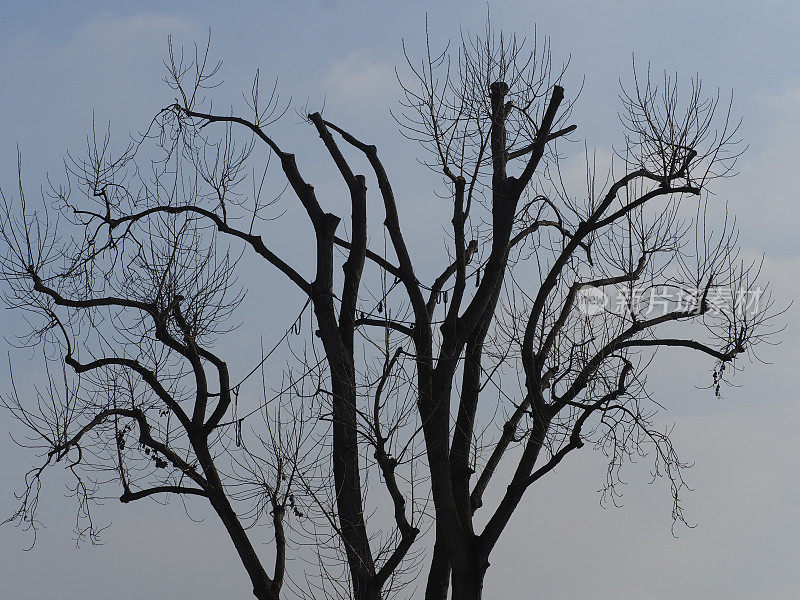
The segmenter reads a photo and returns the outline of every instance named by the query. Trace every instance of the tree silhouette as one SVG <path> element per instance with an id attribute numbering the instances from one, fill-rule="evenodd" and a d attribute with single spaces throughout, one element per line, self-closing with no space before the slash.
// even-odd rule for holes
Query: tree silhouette
<path id="1" fill-rule="evenodd" d="M 117 485 L 122 503 L 164 495 L 197 496 L 208 502 L 226 529 L 260 599 L 320 595 L 373 599 L 412 594 L 414 578 L 424 578 L 426 599 L 480 599 L 492 550 L 533 484 L 588 442 L 609 456 L 606 492 L 613 495 L 620 467 L 631 455 L 649 455 L 671 486 L 674 519 L 681 520 L 682 461 L 654 418 L 659 404 L 648 393 L 644 373 L 661 347 L 708 357 L 716 393 L 740 356 L 774 333 L 772 301 L 755 285 L 759 265 L 740 258 L 734 224 L 708 222 L 706 190 L 716 179 L 732 175 L 740 147 L 729 106 L 704 93 L 697 78 L 683 96 L 673 76 L 656 84 L 649 71 L 621 95 L 624 141 L 605 172 L 587 155 L 586 189 L 576 196 L 562 174 L 559 148 L 575 130 L 563 81 L 564 68 L 554 68 L 548 42 L 500 35 L 488 29 L 438 54 L 427 44 L 421 61 L 409 55 L 402 110 L 395 114 L 404 134 L 426 150 L 424 164 L 444 177 L 443 201 L 453 208 L 440 275 L 425 283 L 418 275 L 422 259 L 405 240 L 414 223 L 402 223 L 391 176 L 370 136 L 317 111 L 306 115 L 349 193 L 349 215 L 332 213 L 336 201 L 316 192 L 285 142 L 270 132 L 287 110 L 274 85 L 265 96 L 257 74 L 244 113 L 215 111 L 208 97 L 220 81 L 207 47 L 189 56 L 170 47 L 166 80 L 177 96 L 121 154 L 114 156 L 109 137 L 92 132 L 87 156 L 67 160 L 67 185 L 52 186 L 41 207 L 25 200 L 21 172 L 18 198 L 2 195 L 3 272 L 6 305 L 25 314 L 32 328 L 23 343 L 44 348 L 48 378 L 30 397 L 13 387 L 3 403 L 30 431 L 29 444 L 44 451 L 44 462 L 28 472 L 19 510 L 10 520 L 35 529 L 40 480 L 47 467 L 62 461 L 74 476 L 80 538 L 97 536 L 91 508 L 103 489 Z M 296 293 L 305 304 L 278 342 L 256 357 L 232 364 L 218 352 L 219 341 L 235 335 L 232 318 L 247 289 L 266 276 L 282 294 Z M 313 236 L 282 252 L 265 233 L 290 196 L 301 206 Z M 272 568 L 257 549 L 265 531 L 252 526 L 263 520 L 270 524 Z M 287 569 L 287 555 L 311 552 L 317 566 Z M 269 384 L 264 371 L 278 360 L 286 362 L 280 386 Z M 385 251 L 370 249 L 370 240 L 384 235 Z M 272 180 L 281 180 L 276 197 L 265 199 Z M 306 247 L 312 248 L 313 265 L 303 265 Z"/>

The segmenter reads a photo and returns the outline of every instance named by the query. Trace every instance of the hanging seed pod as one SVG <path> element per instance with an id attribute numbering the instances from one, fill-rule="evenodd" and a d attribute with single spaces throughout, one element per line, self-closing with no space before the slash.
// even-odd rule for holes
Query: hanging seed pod
<path id="1" fill-rule="evenodd" d="M 444 292 L 443 301 L 446 305 L 448 301 L 448 292 L 446 289 Z"/>
<path id="2" fill-rule="evenodd" d="M 480 279 L 481 275 L 480 273 L 480 269 L 479 267 L 476 271 L 476 280 L 475 284 L 476 288 L 479 287 L 480 283 Z"/>
<path id="3" fill-rule="evenodd" d="M 383 311 L 383 302 L 381 301 L 380 300 L 377 307 L 378 313 L 382 313 Z"/>

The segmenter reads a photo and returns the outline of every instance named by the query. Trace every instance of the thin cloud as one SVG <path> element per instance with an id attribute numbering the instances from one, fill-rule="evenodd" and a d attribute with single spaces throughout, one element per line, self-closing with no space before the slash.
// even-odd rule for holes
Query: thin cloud
<path id="1" fill-rule="evenodd" d="M 78 27 L 71 37 L 70 45 L 103 43 L 118 46 L 133 42 L 138 42 L 149 39 L 161 43 L 166 35 L 173 34 L 182 34 L 191 35 L 199 32 L 199 27 L 192 19 L 176 15 L 153 13 L 144 13 L 130 16 L 115 16 L 108 14 L 102 14 L 94 17 Z"/>
<path id="2" fill-rule="evenodd" d="M 322 91 L 336 100 L 357 101 L 374 100 L 385 95 L 393 88 L 396 83 L 393 66 L 389 62 L 375 57 L 371 51 L 363 49 L 350 52 L 343 58 L 333 63 L 322 81 Z"/>

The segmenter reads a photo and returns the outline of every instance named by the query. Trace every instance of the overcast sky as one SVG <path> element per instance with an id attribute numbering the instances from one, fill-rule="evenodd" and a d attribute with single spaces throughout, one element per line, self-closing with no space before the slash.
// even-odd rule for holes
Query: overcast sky
<path id="1" fill-rule="evenodd" d="M 21 2 L 5 6 L 0 26 L 0 186 L 15 189 L 17 142 L 22 150 L 27 188 L 35 194 L 48 172 L 58 176 L 65 151 L 80 151 L 93 117 L 123 139 L 173 98 L 161 79 L 168 34 L 185 43 L 203 40 L 212 27 L 214 55 L 224 61 L 224 86 L 214 92 L 219 107 L 238 103 L 256 68 L 267 78 L 278 77 L 282 94 L 299 106 L 320 107 L 354 131 L 366 133 L 381 148 L 400 198 L 401 216 L 416 226 L 411 235 L 416 252 L 441 252 L 440 221 L 413 218 L 431 207 L 431 178 L 416 165 L 417 146 L 401 137 L 388 113 L 399 97 L 393 68 L 403 62 L 401 40 L 413 51 L 423 41 L 426 9 L 434 41 L 458 35 L 459 27 L 481 30 L 487 12 L 485 2 L 327 2 L 240 2 L 201 7 L 198 2 Z M 797 596 L 800 528 L 798 449 L 800 445 L 800 346 L 795 335 L 798 307 L 789 310 L 783 345 L 761 352 L 766 364 L 752 364 L 718 400 L 708 389 L 711 365 L 665 353 L 650 378 L 656 396 L 671 409 L 665 420 L 676 423 L 675 442 L 682 455 L 696 463 L 686 476 L 694 491 L 684 499 L 688 518 L 699 526 L 670 533 L 670 496 L 664 481 L 651 484 L 646 463 L 628 468 L 622 508 L 601 508 L 597 492 L 605 476 L 603 458 L 585 447 L 531 492 L 493 556 L 486 585 L 490 597 L 568 598 L 572 600 L 783 599 Z M 738 217 L 746 253 L 766 257 L 764 270 L 777 298 L 786 304 L 800 294 L 798 165 L 800 161 L 799 5 L 792 2 L 587 1 L 537 2 L 522 0 L 490 3 L 496 29 L 551 35 L 555 60 L 571 59 L 566 85 L 568 97 L 585 85 L 572 119 L 589 145 L 605 152 L 621 139 L 617 118 L 619 79 L 629 79 L 632 59 L 689 76 L 699 71 L 708 89 L 735 90 L 734 114 L 743 117 L 742 135 L 750 147 L 739 163 L 740 175 L 717 186 L 712 201 L 727 204 Z M 212 517 L 196 524 L 188 519 L 177 501 L 165 508 L 147 501 L 123 506 L 112 499 L 100 508 L 101 521 L 113 523 L 100 548 L 73 546 L 74 505 L 65 498 L 56 472 L 46 484 L 40 515 L 46 525 L 33 551 L 23 552 L 30 538 L 13 527 L 0 527 L 0 597 L 12 599 L 68 598 L 125 600 L 152 597 L 205 599 L 250 597 L 249 583 L 227 537 Z M 317 187 L 336 182 L 314 133 L 291 112 L 279 131 Z M 15 428 L 4 413 L 0 431 L 0 513 L 6 516 L 32 457 L 5 434 Z M 41 364 L 3 342 L 19 372 L 34 379 Z M 11 336 L 22 331 L 18 314 L 0 312 L 0 335 Z M 298 297 L 279 297 L 272 308 L 278 314 L 294 312 Z M 575 143 L 570 159 L 579 161 L 584 145 Z M 8 386 L 7 368 L 2 368 L 0 386 Z"/>

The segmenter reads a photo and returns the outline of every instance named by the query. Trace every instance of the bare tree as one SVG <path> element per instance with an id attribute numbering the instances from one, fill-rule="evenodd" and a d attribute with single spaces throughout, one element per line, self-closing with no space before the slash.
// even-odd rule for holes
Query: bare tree
<path id="1" fill-rule="evenodd" d="M 705 191 L 714 180 L 731 175 L 740 150 L 729 106 L 704 93 L 697 78 L 683 96 L 674 77 L 637 76 L 621 97 L 624 139 L 606 170 L 587 153 L 586 188 L 577 194 L 561 174 L 559 148 L 576 128 L 562 82 L 565 69 L 553 67 L 549 42 L 499 35 L 488 28 L 436 54 L 428 43 L 421 60 L 409 57 L 399 124 L 427 151 L 426 165 L 441 175 L 452 216 L 441 273 L 427 284 L 420 280 L 388 172 L 375 145 L 317 111 L 306 115 L 349 193 L 347 233 L 339 235 L 341 218 L 305 178 L 293 154 L 270 131 L 287 109 L 273 86 L 265 98 L 257 75 L 244 113 L 215 111 L 207 97 L 220 81 L 207 49 L 188 56 L 170 49 L 166 79 L 177 96 L 121 154 L 113 155 L 109 138 L 92 133 L 86 158 L 67 160 L 67 185 L 52 187 L 43 207 L 31 208 L 20 181 L 18 199 L 3 195 L 2 232 L 7 305 L 30 316 L 31 332 L 22 342 L 44 348 L 49 376 L 32 401 L 14 387 L 4 404 L 30 430 L 29 444 L 44 451 L 44 462 L 29 472 L 16 522 L 35 529 L 40 478 L 48 466 L 63 461 L 75 477 L 79 536 L 96 536 L 91 505 L 107 486 L 122 486 L 121 502 L 166 495 L 203 497 L 223 522 L 259 599 L 293 595 L 374 599 L 413 593 L 413 578 L 424 578 L 427 599 L 480 599 L 491 552 L 532 485 L 587 442 L 608 455 L 607 492 L 613 495 L 619 469 L 631 455 L 649 455 L 671 486 L 674 519 L 681 520 L 682 461 L 654 417 L 660 404 L 647 393 L 644 374 L 660 347 L 707 356 L 715 389 L 741 364 L 736 360 L 774 333 L 772 303 L 755 284 L 759 268 L 738 256 L 735 227 L 725 218 L 712 229 Z M 240 265 L 253 257 L 295 291 L 304 307 L 275 345 L 262 349 L 260 360 L 228 363 L 217 351 L 219 340 L 233 334 L 231 316 L 259 274 Z M 313 265 L 308 269 L 297 252 L 281 252 L 263 232 L 294 195 L 312 231 Z M 264 535 L 252 525 L 265 518 L 271 526 L 273 566 L 268 569 L 253 539 Z M 369 249 L 369 212 L 382 220 L 385 251 Z M 287 571 L 287 552 L 316 558 L 294 572 Z M 284 374 L 279 386 L 270 384 L 264 370 L 282 360 Z M 368 179 L 377 183 L 377 194 L 368 196 Z"/>

